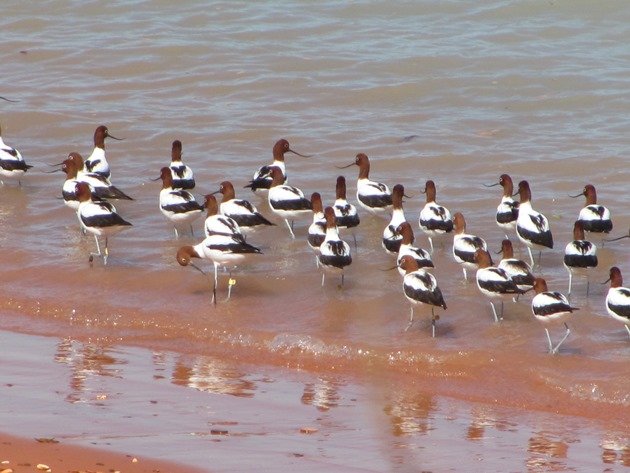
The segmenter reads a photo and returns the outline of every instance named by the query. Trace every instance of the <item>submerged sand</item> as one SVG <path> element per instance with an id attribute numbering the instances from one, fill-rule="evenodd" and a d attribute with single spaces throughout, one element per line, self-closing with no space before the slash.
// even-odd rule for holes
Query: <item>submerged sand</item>
<path id="1" fill-rule="evenodd" d="M 0 461 L 15 472 L 32 471 L 42 462 L 54 472 L 92 472 L 297 471 L 381 472 L 392 471 L 460 471 L 464 463 L 469 471 L 597 471 L 623 471 L 630 466 L 630 442 L 624 428 L 628 420 L 598 421 L 571 416 L 501 407 L 499 399 L 495 404 L 473 403 L 437 395 L 426 388 L 384 385 L 368 373 L 362 379 L 232 363 L 212 357 L 196 357 L 180 353 L 106 344 L 95 341 L 36 336 L 0 331 L 0 394 L 3 400 L 0 421 L 3 427 Z"/>

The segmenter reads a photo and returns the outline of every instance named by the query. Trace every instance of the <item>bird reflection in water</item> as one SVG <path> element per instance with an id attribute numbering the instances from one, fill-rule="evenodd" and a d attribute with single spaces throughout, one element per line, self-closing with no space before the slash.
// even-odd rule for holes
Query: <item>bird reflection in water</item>
<path id="1" fill-rule="evenodd" d="M 567 471 L 567 467 L 566 460 L 568 452 L 568 442 L 562 440 L 552 439 L 552 435 L 546 432 L 533 433 L 528 442 L 528 450 L 529 456 L 526 461 L 527 469 L 534 471 Z"/>
<path id="2" fill-rule="evenodd" d="M 602 453 L 602 462 L 605 464 L 620 464 L 626 467 L 630 467 L 630 438 L 620 438 L 611 434 L 603 438 L 601 443 Z"/>
<path id="3" fill-rule="evenodd" d="M 506 419 L 500 418 L 500 414 L 491 409 L 484 407 L 476 407 L 471 410 L 471 422 L 467 430 L 466 439 L 473 441 L 482 440 L 488 435 L 486 430 L 490 428 L 502 432 L 517 432 L 517 424 Z"/>
<path id="4" fill-rule="evenodd" d="M 392 433 L 396 436 L 400 436 L 414 434 L 418 433 L 425 434 L 434 428 L 432 424 L 433 419 L 432 414 L 437 409 L 437 404 L 433 399 L 433 397 L 425 393 L 414 393 L 394 392 L 390 401 L 384 408 L 384 413 L 390 417 L 392 425 Z"/>
<path id="5" fill-rule="evenodd" d="M 301 402 L 306 405 L 311 405 L 321 411 L 325 411 L 338 406 L 340 397 L 338 393 L 339 383 L 334 380 L 323 378 L 319 378 L 317 382 L 305 384 L 303 393 L 301 398 Z"/>
<path id="6" fill-rule="evenodd" d="M 61 340 L 58 344 L 54 358 L 55 362 L 68 365 L 71 371 L 69 386 L 69 391 L 65 399 L 70 403 L 85 402 L 100 402 L 106 399 L 110 395 L 104 387 L 105 383 L 98 382 L 104 377 L 114 377 L 121 378 L 120 369 L 116 366 L 125 363 L 113 356 L 114 350 L 108 346 L 103 346 L 91 343 L 85 343 L 67 338 Z M 96 386 L 91 385 L 92 380 Z"/>
<path id="7" fill-rule="evenodd" d="M 256 382 L 247 379 L 247 374 L 240 372 L 224 361 L 205 356 L 201 356 L 192 358 L 181 356 L 176 359 L 173 367 L 172 384 L 189 387 L 202 391 L 248 398 L 253 397 L 256 389 Z"/>

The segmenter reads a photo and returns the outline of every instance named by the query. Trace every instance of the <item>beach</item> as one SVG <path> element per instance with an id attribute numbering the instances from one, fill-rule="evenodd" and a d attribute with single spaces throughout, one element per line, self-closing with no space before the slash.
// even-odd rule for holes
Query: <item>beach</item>
<path id="1" fill-rule="evenodd" d="M 406 471 L 626 471 L 629 465 L 630 341 L 623 324 L 609 316 L 605 305 L 610 267 L 616 266 L 630 280 L 630 240 L 607 241 L 628 234 L 628 85 L 626 40 L 630 9 L 625 2 L 608 2 L 594 11 L 590 2 L 520 2 L 493 0 L 476 6 L 434 1 L 398 4 L 279 1 L 252 4 L 236 2 L 118 2 L 103 9 L 99 2 L 43 2 L 37 7 L 11 0 L 3 6 L 0 30 L 7 32 L 0 54 L 4 66 L 0 91 L 0 123 L 3 141 L 19 150 L 30 168 L 19 182 L 3 178 L 0 187 L 0 423 L 2 468 L 31 472 L 40 462 L 55 471 Z M 393 257 L 384 251 L 381 238 L 390 218 L 370 216 L 357 202 L 358 168 L 351 165 L 360 152 L 370 157 L 370 178 L 389 186 L 404 185 L 403 209 L 419 247 L 429 248 L 428 238 L 418 225 L 427 180 L 435 182 L 438 203 L 466 216 L 467 232 L 484 238 L 496 263 L 503 238 L 511 239 L 517 257 L 529 261 L 528 251 L 514 233 L 495 224 L 501 187 L 488 188 L 504 173 L 531 186 L 533 208 L 547 216 L 555 246 L 535 255 L 534 274 L 546 280 L 550 290 L 567 293 L 569 276 L 562 260 L 585 196 L 577 196 L 588 183 L 597 187 L 598 202 L 610 209 L 614 226 L 609 235 L 586 234 L 597 246 L 598 266 L 573 278 L 570 304 L 578 309 L 564 319 L 571 332 L 557 354 L 549 354 L 545 328 L 556 341 L 566 332 L 563 323 L 544 325 L 532 315 L 532 292 L 504 300 L 503 319 L 495 322 L 489 301 L 479 290 L 472 270 L 466 279 L 452 252 L 453 235 L 435 240 L 432 270 L 448 308 L 437 308 L 436 338 L 431 337 L 431 307 L 416 306 L 414 324 L 406 331 L 411 311 Z M 213 263 L 194 259 L 204 274 L 175 260 L 179 248 L 203 241 L 204 217 L 176 232 L 159 208 L 160 169 L 169 164 L 174 140 L 183 142 L 183 161 L 195 171 L 194 197 L 200 203 L 226 180 L 275 224 L 246 237 L 259 251 L 230 272 L 219 271 L 217 304 L 212 303 Z M 355 233 L 340 231 L 353 256 L 343 275 L 323 275 L 306 240 L 311 214 L 295 219 L 293 239 L 283 219 L 247 187 L 258 167 L 271 164 L 273 144 L 283 138 L 302 156 L 286 153 L 287 182 L 309 195 L 319 192 L 326 207 L 334 202 L 336 177 L 345 176 L 348 200 L 359 207 L 361 222 Z M 104 144 L 113 184 L 134 200 L 114 200 L 117 212 L 133 225 L 108 239 L 109 259 L 89 256 L 96 251 L 94 236 L 82 232 L 75 211 L 63 204 L 61 162 L 73 151 L 90 157 L 99 124 L 112 134 Z"/>
<path id="2" fill-rule="evenodd" d="M 340 374 L 323 376 L 303 370 L 264 369 L 218 359 L 84 341 L 1 332 L 3 351 L 0 373 L 3 396 L 2 423 L 12 435 L 3 434 L 1 456 L 15 472 L 32 470 L 38 463 L 49 465 L 52 471 L 208 471 L 322 471 L 409 471 L 420 465 L 427 471 L 458 471 L 463 463 L 474 471 L 591 470 L 621 471 L 630 464 L 624 417 L 594 423 L 583 418 L 578 411 L 568 416 L 561 405 L 546 406 L 540 411 L 505 406 L 499 399 L 491 403 L 475 403 L 439 395 L 428 386 L 408 387 L 406 382 L 366 373 L 362 381 Z M 393 395 L 392 382 L 399 388 Z"/>
<path id="3" fill-rule="evenodd" d="M 8 473 L 24 471 L 55 471 L 59 472 L 64 471 L 76 473 L 101 472 L 131 472 L 146 473 L 171 472 L 193 472 L 195 468 L 146 459 L 139 459 L 130 455 L 125 455 L 82 447 L 57 443 L 51 439 L 27 439 L 0 434 L 0 444 L 2 448 L 3 458 L 0 471 Z"/>

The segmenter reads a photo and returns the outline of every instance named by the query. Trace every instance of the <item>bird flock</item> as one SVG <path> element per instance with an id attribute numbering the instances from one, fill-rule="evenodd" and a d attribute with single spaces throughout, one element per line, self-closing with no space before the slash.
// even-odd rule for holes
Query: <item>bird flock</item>
<path id="1" fill-rule="evenodd" d="M 451 234 L 453 259 L 462 266 L 464 280 L 468 280 L 468 271 L 474 271 L 479 292 L 489 299 L 495 322 L 502 320 L 504 300 L 515 299 L 532 290 L 535 294 L 531 302 L 532 314 L 542 322 L 562 321 L 566 332 L 556 344 L 552 342 L 549 330 L 545 328 L 550 353 L 555 354 L 571 332 L 564 319 L 578 308 L 571 305 L 567 296 L 557 291 L 549 291 L 545 279 L 533 275 L 536 265 L 533 250 L 539 251 L 538 263 L 543 250 L 554 248 L 554 242 L 548 219 L 533 208 L 531 190 L 528 181 L 519 181 L 516 194 L 509 174 L 502 174 L 497 182 L 483 185 L 487 187 L 501 186 L 503 190 L 496 212 L 496 223 L 506 235 L 501 247 L 502 260 L 495 266 L 484 238 L 466 232 L 466 221 L 461 211 L 454 214 L 436 201 L 436 183 L 428 179 L 423 190 L 427 200 L 420 212 L 418 228 L 428 237 L 429 250 L 414 246 L 414 231 L 403 210 L 403 197 L 407 197 L 403 185 L 397 183 L 391 190 L 387 185 L 370 179 L 370 160 L 366 154 L 358 152 L 354 161 L 337 169 L 357 166 L 359 170 L 356 184 L 358 205 L 369 215 L 390 218 L 382 233 L 382 247 L 387 253 L 396 257 L 396 266 L 402 277 L 402 292 L 412 307 L 406 331 L 414 324 L 414 308 L 419 305 L 431 306 L 432 337 L 436 331 L 436 308 L 447 309 L 445 299 L 431 270 L 434 266 L 432 259 L 436 243 Z M 237 198 L 233 184 L 224 180 L 215 192 L 204 196 L 204 202 L 199 204 L 190 190 L 195 187 L 194 172 L 182 160 L 182 142 L 176 139 L 172 144 L 171 163 L 161 169 L 156 181 L 163 181 L 159 196 L 159 210 L 172 223 L 176 239 L 185 228 L 194 236 L 192 223 L 205 213 L 204 238 L 199 244 L 179 247 L 176 256 L 177 263 L 205 272 L 192 261 L 200 258 L 211 261 L 214 267 L 213 304 L 217 303 L 218 269 L 223 266 L 230 270 L 252 256 L 263 253 L 246 238 L 273 225 L 250 201 Z M 339 236 L 346 232 L 352 235 L 355 251 L 357 247 L 356 233 L 361 221 L 357 207 L 347 200 L 345 176 L 341 175 L 336 180 L 336 197 L 333 205 L 324 207 L 320 193 L 314 192 L 308 199 L 301 190 L 288 184 L 285 163 L 286 152 L 309 158 L 292 149 L 286 139 L 279 139 L 273 147 L 273 162 L 258 169 L 245 187 L 261 198 L 266 199 L 271 212 L 285 222 L 291 237 L 295 240 L 294 221 L 306 215 L 312 216 L 305 241 L 315 254 L 315 263 L 322 272 L 322 286 L 328 273 L 340 275 L 342 288 L 344 281 L 344 271 L 352 262 L 351 246 Z M 107 126 L 99 125 L 94 132 L 94 150 L 87 160 L 74 151 L 54 170 L 67 174 L 61 190 L 64 203 L 75 211 L 82 231 L 94 235 L 97 250 L 89 255 L 91 265 L 96 255 L 107 265 L 109 237 L 131 226 L 116 210 L 110 199 L 134 200 L 111 183 L 111 171 L 105 155 L 105 138 L 120 140 L 110 134 Z M 630 237 L 630 233 L 614 239 L 603 239 L 613 228 L 609 209 L 597 203 L 596 188 L 589 183 L 575 198 L 585 196 L 586 204 L 580 211 L 573 227 L 573 240 L 565 246 L 563 263 L 569 274 L 568 296 L 572 290 L 573 275 L 586 273 L 598 265 L 596 245 L 585 238 L 585 234 L 599 235 L 602 241 L 614 241 Z M 611 317 L 623 323 L 630 337 L 630 289 L 624 287 L 621 271 L 617 266 L 610 268 L 605 306 Z M 0 177 L 4 180 L 20 181 L 30 168 L 18 150 L 5 144 L 0 132 Z M 510 235 L 514 235 L 528 249 L 529 262 L 515 258 Z M 230 274 L 228 286 L 228 300 L 234 281 Z M 102 251 L 99 236 L 105 239 Z M 221 194 L 221 201 L 217 202 L 216 194 Z"/>

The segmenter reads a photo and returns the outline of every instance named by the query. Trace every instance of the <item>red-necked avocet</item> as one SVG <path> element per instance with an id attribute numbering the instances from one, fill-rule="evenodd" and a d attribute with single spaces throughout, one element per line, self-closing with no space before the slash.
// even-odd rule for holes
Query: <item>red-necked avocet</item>
<path id="1" fill-rule="evenodd" d="M 77 214 L 81 227 L 86 231 L 94 235 L 97 249 L 97 253 L 90 253 L 90 262 L 92 262 L 93 256 L 103 257 L 103 263 L 107 265 L 108 251 L 108 237 L 109 237 L 133 225 L 125 220 L 117 213 L 115 208 L 111 203 L 104 201 L 92 201 L 91 192 L 87 183 L 83 182 L 76 182 L 76 194 L 79 201 L 79 205 L 77 209 Z M 104 251 L 102 254 L 98 239 L 99 236 L 105 236 L 105 242 Z"/>
<path id="2" fill-rule="evenodd" d="M 271 186 L 272 182 L 271 169 L 274 167 L 280 169 L 282 176 L 282 185 L 286 181 L 287 177 L 285 166 L 285 153 L 292 153 L 302 157 L 310 157 L 313 155 L 305 155 L 297 152 L 290 148 L 289 142 L 285 139 L 280 139 L 275 144 L 273 148 L 273 162 L 269 165 L 262 166 L 254 173 L 253 178 L 248 185 L 244 187 L 250 188 L 253 192 L 263 197 Z"/>
<path id="3" fill-rule="evenodd" d="M 504 230 L 506 239 L 509 239 L 508 232 L 515 230 L 519 211 L 519 203 L 513 199 L 514 189 L 512 178 L 507 174 L 502 174 L 497 183 L 489 185 L 483 185 L 486 187 L 493 187 L 499 185 L 503 187 L 503 194 L 500 202 L 497 208 L 495 218 L 497 225 Z"/>
<path id="4" fill-rule="evenodd" d="M 349 245 L 339 237 L 333 207 L 325 207 L 324 214 L 326 221 L 326 235 L 324 240 L 321 245 L 318 257 L 319 265 L 322 270 L 322 286 L 324 285 L 326 273 L 341 274 L 341 287 L 344 283 L 344 269 L 352 263 L 352 258 Z"/>
<path id="5" fill-rule="evenodd" d="M 623 286 L 623 281 L 622 274 L 619 268 L 615 266 L 610 268 L 609 274 L 609 278 L 605 283 L 610 282 L 610 286 L 606 298 L 606 307 L 608 314 L 616 320 L 622 322 L 630 337 L 630 289 Z"/>
<path id="6" fill-rule="evenodd" d="M 190 265 L 205 274 L 206 273 L 191 262 L 192 258 L 210 259 L 213 263 L 214 269 L 214 279 L 212 301 L 216 306 L 217 300 L 218 272 L 219 266 L 225 266 L 231 268 L 243 262 L 249 256 L 262 253 L 260 249 L 249 244 L 244 240 L 242 234 L 238 233 L 229 234 L 220 234 L 216 233 L 206 237 L 201 243 L 193 246 L 184 246 L 179 249 L 176 256 L 178 263 L 182 266 Z M 231 290 L 233 285 L 233 281 L 230 273 L 228 288 L 228 294 L 227 301 L 231 296 Z"/>
<path id="7" fill-rule="evenodd" d="M 524 292 L 516 284 L 510 277 L 505 270 L 498 267 L 493 267 L 491 257 L 488 251 L 479 249 L 475 253 L 475 258 L 478 268 L 476 274 L 476 281 L 480 292 L 489 298 L 495 321 L 503 320 L 504 298 L 509 297 L 513 297 Z M 494 299 L 499 299 L 501 302 L 501 308 L 500 315 L 498 315 L 494 303 Z"/>
<path id="8" fill-rule="evenodd" d="M 420 229 L 427 234 L 432 252 L 434 251 L 433 239 L 441 237 L 453 231 L 453 222 L 450 211 L 446 208 L 436 203 L 436 188 L 435 183 L 431 180 L 427 180 L 425 186 L 424 192 L 426 195 L 426 203 L 420 213 L 419 220 Z"/>
<path id="9" fill-rule="evenodd" d="M 487 244 L 481 237 L 466 233 L 466 222 L 462 212 L 456 212 L 453 217 L 454 226 L 452 254 L 457 263 L 461 264 L 465 280 L 467 280 L 467 269 L 477 269 L 477 264 L 475 260 L 475 252 L 479 249 L 487 250 Z"/>
<path id="10" fill-rule="evenodd" d="M 423 304 L 431 306 L 431 312 L 432 336 L 435 337 L 435 328 L 436 320 L 440 317 L 435 314 L 435 307 L 441 307 L 446 310 L 447 308 L 442 292 L 438 286 L 436 278 L 430 273 L 423 269 L 419 268 L 416 260 L 410 255 L 406 255 L 399 261 L 399 266 L 405 271 L 405 275 L 403 279 L 403 291 L 406 298 L 411 302 L 410 319 L 405 329 L 406 332 L 412 325 L 414 321 L 414 306 Z"/>
<path id="11" fill-rule="evenodd" d="M 583 195 L 586 199 L 586 206 L 581 209 L 578 216 L 578 221 L 581 221 L 585 232 L 609 234 L 613 227 L 610 212 L 607 208 L 597 203 L 597 195 L 595 187 L 590 184 L 586 185 L 581 193 L 571 197 L 576 198 Z"/>
<path id="12" fill-rule="evenodd" d="M 388 213 L 392 204 L 392 198 L 390 190 L 387 185 L 369 179 L 370 163 L 368 156 L 363 153 L 356 154 L 355 162 L 338 168 L 339 169 L 344 169 L 354 165 L 359 166 L 359 174 L 357 182 L 357 200 L 362 207 L 373 215 L 382 215 Z"/>
<path id="13" fill-rule="evenodd" d="M 531 192 L 530 187 L 527 181 L 524 180 L 519 182 L 518 192 L 520 197 L 519 212 L 516 229 L 518 237 L 527 247 L 531 262 L 531 266 L 534 267 L 534 259 L 532 253 L 532 248 L 537 249 L 541 252 L 545 248 L 553 249 L 553 239 L 548 220 L 543 214 L 533 209 L 531 203 Z M 539 264 L 540 262 L 540 253 L 539 255 Z"/>
<path id="14" fill-rule="evenodd" d="M 338 176 L 336 182 L 336 199 L 333 206 L 337 223 L 337 227 L 342 230 L 346 229 L 350 229 L 354 240 L 355 250 L 357 247 L 357 243 L 355 230 L 360 223 L 360 218 L 356 207 L 348 202 L 346 196 L 346 181 L 344 176 Z"/>
<path id="15" fill-rule="evenodd" d="M 194 174 L 191 168 L 183 163 L 182 158 L 182 144 L 180 140 L 176 140 L 172 142 L 171 159 L 169 166 L 173 178 L 172 183 L 173 189 L 193 189 L 195 186 Z"/>
<path id="16" fill-rule="evenodd" d="M 0 131 L 0 182 L 4 178 L 11 180 L 17 180 L 19 185 L 21 183 L 21 179 L 24 175 L 32 166 L 27 164 L 18 150 L 4 143 L 1 134 L 1 128 Z"/>
<path id="17" fill-rule="evenodd" d="M 303 192 L 299 189 L 295 187 L 283 184 L 284 178 L 280 168 L 272 167 L 271 171 L 272 183 L 268 193 L 268 202 L 271 209 L 274 213 L 284 219 L 292 238 L 296 238 L 293 231 L 293 222 L 295 218 L 299 217 L 311 212 L 312 208 L 310 200 L 305 198 Z"/>
<path id="18" fill-rule="evenodd" d="M 66 205 L 76 210 L 78 203 L 75 187 L 76 182 L 86 182 L 89 186 L 93 196 L 96 200 L 111 199 L 134 200 L 116 187 L 112 185 L 108 179 L 99 174 L 84 172 L 79 172 L 83 167 L 83 159 L 79 153 L 73 152 L 69 154 L 67 159 L 63 161 L 61 169 L 67 176 L 62 188 L 62 194 Z"/>
<path id="19" fill-rule="evenodd" d="M 236 221 L 244 234 L 249 234 L 261 228 L 275 225 L 262 215 L 252 203 L 246 200 L 235 198 L 235 192 L 234 187 L 230 181 L 223 181 L 220 185 L 218 192 L 222 194 L 222 199 L 219 206 L 220 212 Z"/>
<path id="20" fill-rule="evenodd" d="M 326 219 L 324 214 L 324 210 L 320 193 L 314 192 L 311 196 L 311 200 L 313 215 L 313 220 L 308 229 L 308 234 L 307 241 L 310 247 L 317 252 L 319 252 L 321 245 L 324 241 L 326 236 Z"/>
<path id="21" fill-rule="evenodd" d="M 399 250 L 402 240 L 402 235 L 398 234 L 396 230 L 400 224 L 406 221 L 403 206 L 404 187 L 400 184 L 396 184 L 393 188 L 392 193 L 392 213 L 391 218 L 387 226 L 384 228 L 382 236 L 382 246 L 389 254 L 398 255 Z"/>
<path id="22" fill-rule="evenodd" d="M 405 221 L 400 224 L 396 230 L 397 233 L 402 236 L 402 238 L 397 259 L 398 270 L 403 277 L 406 271 L 400 266 L 403 257 L 408 255 L 415 259 L 420 269 L 429 268 L 433 268 L 434 264 L 432 260 L 429 252 L 421 248 L 413 246 L 414 236 L 410 222 Z"/>
<path id="23" fill-rule="evenodd" d="M 219 213 L 219 205 L 214 194 L 209 194 L 204 196 L 204 202 L 203 206 L 206 210 L 206 217 L 204 223 L 204 233 L 206 237 L 217 235 L 222 236 L 228 236 L 236 238 L 238 241 L 245 240 L 240 227 L 236 221 L 230 217 Z"/>
<path id="24" fill-rule="evenodd" d="M 172 175 L 169 167 L 163 167 L 160 172 L 160 177 L 155 180 L 162 179 L 162 188 L 159 195 L 159 206 L 162 213 L 173 225 L 176 238 L 179 238 L 178 226 L 190 226 L 191 235 L 194 234 L 192 224 L 192 222 L 201 216 L 203 212 L 203 206 L 199 204 L 191 193 L 185 190 L 172 188 Z"/>
<path id="25" fill-rule="evenodd" d="M 514 281 L 518 288 L 524 291 L 532 289 L 535 278 L 531 271 L 531 267 L 525 262 L 514 257 L 513 250 L 513 246 L 510 240 L 506 238 L 507 239 L 502 240 L 502 249 L 501 247 L 502 258 L 497 266 L 499 268 L 504 270 L 510 278 Z"/>
<path id="26" fill-rule="evenodd" d="M 574 224 L 573 233 L 573 240 L 566 245 L 564 252 L 564 257 L 563 262 L 569 274 L 569 280 L 568 295 L 570 296 L 572 289 L 572 279 L 574 273 L 587 275 L 587 297 L 589 292 L 589 288 L 588 269 L 597 267 L 598 263 L 597 248 L 595 244 L 585 239 L 583 224 L 581 220 L 576 220 Z"/>
<path id="27" fill-rule="evenodd" d="M 547 284 L 544 278 L 536 278 L 534 285 L 534 290 L 536 294 L 533 298 L 531 304 L 533 313 L 536 319 L 546 324 L 552 322 L 560 322 L 573 312 L 580 309 L 571 306 L 566 297 L 558 291 L 548 291 Z M 564 323 L 566 332 L 563 338 L 554 346 L 550 338 L 549 330 L 545 327 L 549 348 L 549 353 L 556 354 L 562 344 L 570 334 L 570 330 L 565 321 Z"/>
<path id="28" fill-rule="evenodd" d="M 109 179 L 111 175 L 110 167 L 107 161 L 105 153 L 105 139 L 109 137 L 116 140 L 123 140 L 115 137 L 109 133 L 107 126 L 101 125 L 96 128 L 94 135 L 94 148 L 90 156 L 85 160 L 84 169 L 87 172 L 91 172 L 99 174 Z"/>

